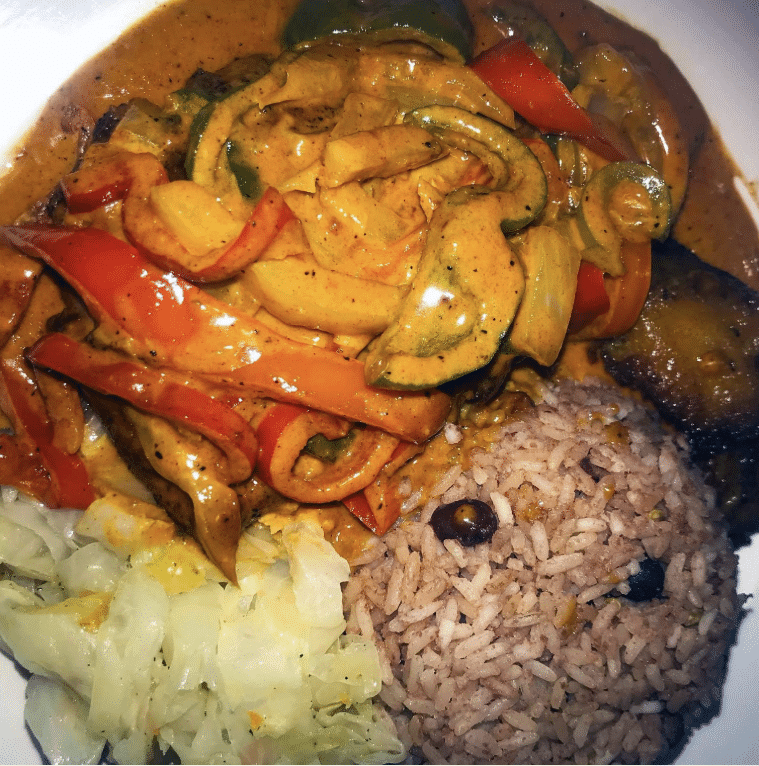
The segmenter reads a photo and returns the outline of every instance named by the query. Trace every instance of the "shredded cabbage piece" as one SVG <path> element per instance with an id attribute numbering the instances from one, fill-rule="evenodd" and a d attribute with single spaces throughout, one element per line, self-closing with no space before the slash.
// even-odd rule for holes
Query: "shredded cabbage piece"
<path id="1" fill-rule="evenodd" d="M 25 719 L 52 764 L 99 764 L 106 742 L 105 738 L 90 735 L 87 729 L 87 703 L 69 687 L 60 681 L 42 676 L 32 676 L 27 684 L 25 712 Z"/>
<path id="2" fill-rule="evenodd" d="M 36 503 L 5 494 L 0 506 L 0 557 L 10 575 L 0 581 L 0 637 L 15 660 L 34 674 L 29 681 L 25 718 L 51 764 L 98 763 L 106 746 L 110 761 L 142 764 L 154 758 L 156 747 L 192 763 L 388 763 L 401 761 L 406 753 L 388 716 L 372 700 L 381 691 L 381 668 L 375 645 L 355 636 L 345 636 L 341 584 L 349 578 L 349 568 L 312 521 L 293 522 L 274 537 L 264 526 L 253 527 L 244 533 L 238 556 L 239 589 L 221 580 L 212 565 L 204 568 L 196 548 L 176 542 L 139 549 L 113 545 L 113 538 L 92 539 L 80 533 L 96 530 L 85 515 L 59 516 Z"/>

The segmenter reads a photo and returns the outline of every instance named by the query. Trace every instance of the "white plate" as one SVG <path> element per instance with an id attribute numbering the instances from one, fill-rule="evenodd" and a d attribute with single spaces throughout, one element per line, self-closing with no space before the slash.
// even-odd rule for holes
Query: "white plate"
<path id="1" fill-rule="evenodd" d="M 759 134 L 759 4 L 754 0 L 597 0 L 599 5 L 615 12 L 656 38 L 686 75 L 722 134 L 723 139 L 749 182 L 759 182 L 759 152 L 754 138 Z M 76 68 L 115 38 L 117 34 L 160 3 L 156 0 L 13 0 L 0 0 L 0 99 L 4 106 L 0 127 L 0 158 L 6 158 L 41 108 L 45 100 Z M 721 715 L 694 736 L 677 763 L 686 764 L 759 764 L 759 615 L 750 612 L 743 624 L 731 658 Z M 43 763 L 23 725 L 24 682 L 10 661 L 0 655 L 0 764 Z M 740 552 L 739 591 L 752 594 L 759 592 L 759 539 Z"/>

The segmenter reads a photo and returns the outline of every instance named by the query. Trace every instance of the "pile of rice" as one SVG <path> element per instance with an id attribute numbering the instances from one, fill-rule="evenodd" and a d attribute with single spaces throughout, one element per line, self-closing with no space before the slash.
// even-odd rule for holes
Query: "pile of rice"
<path id="1" fill-rule="evenodd" d="M 390 532 L 365 556 L 345 591 L 350 630 L 375 641 L 385 664 L 383 698 L 414 760 L 445 763 L 647 762 L 667 757 L 691 727 L 705 721 L 719 699 L 728 648 L 733 640 L 742 602 L 736 594 L 736 559 L 715 508 L 714 495 L 689 463 L 685 439 L 665 431 L 646 408 L 601 384 L 564 382 L 545 392 L 545 399 L 525 416 L 505 425 L 491 452 L 476 451 L 471 470 L 452 469 L 437 483 L 431 499 L 416 517 Z M 441 544 L 428 521 L 438 504 L 474 497 L 488 502 L 499 516 L 499 528 L 490 542 L 466 549 L 453 539 Z M 630 589 L 626 582 L 646 556 L 660 561 L 666 570 L 663 597 L 636 603 L 623 596 Z"/>

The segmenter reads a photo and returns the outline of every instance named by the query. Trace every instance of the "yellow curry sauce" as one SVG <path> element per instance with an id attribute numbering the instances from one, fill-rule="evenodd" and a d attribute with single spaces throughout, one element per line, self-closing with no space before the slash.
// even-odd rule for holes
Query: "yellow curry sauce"
<path id="1" fill-rule="evenodd" d="M 281 53 L 280 34 L 297 1 L 181 0 L 159 9 L 89 63 L 55 93 L 37 125 L 32 129 L 13 165 L 0 184 L 0 224 L 10 224 L 39 200 L 45 198 L 61 177 L 72 169 L 82 124 L 92 123 L 101 113 L 132 98 L 141 97 L 160 104 L 168 93 L 178 89 L 196 69 L 215 71 L 235 58 L 258 52 L 274 56 Z M 709 262 L 736 275 L 755 289 L 759 288 L 759 233 L 730 182 L 735 172 L 692 89 L 653 40 L 590 4 L 567 0 L 532 0 L 532 4 L 558 32 L 572 53 L 596 40 L 631 49 L 652 67 L 681 119 L 692 160 L 690 187 L 674 233 L 678 240 Z M 406 470 L 412 484 L 423 485 L 414 477 L 433 471 L 441 473 L 475 446 L 480 446 L 504 415 L 497 409 L 474 415 L 460 445 L 451 445 L 439 438 L 424 460 Z M 330 538 L 349 559 L 364 544 L 368 533 L 340 504 L 312 509 Z M 500 35 L 478 10 L 487 4 L 484 0 L 468 1 L 477 34 L 475 54 L 497 42 Z M 565 360 L 565 368 L 579 377 L 589 368 L 581 347 L 574 347 Z M 726 215 L 704 215 L 705 209 L 725 211 Z"/>

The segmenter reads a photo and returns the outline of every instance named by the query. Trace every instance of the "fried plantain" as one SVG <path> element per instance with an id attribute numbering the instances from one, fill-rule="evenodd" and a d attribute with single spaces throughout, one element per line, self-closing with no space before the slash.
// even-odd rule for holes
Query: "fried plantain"
<path id="1" fill-rule="evenodd" d="M 637 389 L 655 404 L 664 418 L 685 432 L 696 451 L 715 454 L 759 438 L 759 295 L 731 275 L 707 265 L 671 239 L 662 245 L 654 245 L 651 289 L 645 307 L 633 328 L 622 337 L 605 342 L 600 349 L 607 370 L 619 383 Z"/>

